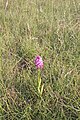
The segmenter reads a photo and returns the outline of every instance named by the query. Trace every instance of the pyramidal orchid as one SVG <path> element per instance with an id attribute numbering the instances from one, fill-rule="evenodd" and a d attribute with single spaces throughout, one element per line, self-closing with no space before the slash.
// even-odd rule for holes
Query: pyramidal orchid
<path id="1" fill-rule="evenodd" d="M 38 55 L 37 57 L 36 55 L 34 62 L 38 72 L 38 92 L 41 96 L 43 92 L 43 89 L 44 85 L 41 85 L 41 69 L 42 69 L 44 64 L 43 63 L 42 57 Z"/>
<path id="2" fill-rule="evenodd" d="M 37 69 L 42 69 L 43 67 L 43 61 L 41 57 L 42 56 L 37 55 L 39 56 L 36 56 L 35 61 L 34 61 Z"/>

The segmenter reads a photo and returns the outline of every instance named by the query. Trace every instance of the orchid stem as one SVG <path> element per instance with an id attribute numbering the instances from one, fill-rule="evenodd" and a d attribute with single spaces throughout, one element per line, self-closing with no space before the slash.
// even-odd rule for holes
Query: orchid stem
<path id="1" fill-rule="evenodd" d="M 41 96 L 43 92 L 43 89 L 44 85 L 41 86 L 41 81 L 42 83 L 41 78 L 41 72 L 42 71 L 38 70 L 38 91 Z"/>

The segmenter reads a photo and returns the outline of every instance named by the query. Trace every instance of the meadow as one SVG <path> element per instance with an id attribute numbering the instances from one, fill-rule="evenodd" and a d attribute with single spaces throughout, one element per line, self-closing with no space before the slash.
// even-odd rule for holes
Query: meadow
<path id="1" fill-rule="evenodd" d="M 78 0 L 0 0 L 0 120 L 80 120 L 80 1 Z M 36 55 L 40 55 L 42 58 L 44 63 L 44 67 L 41 71 L 41 76 L 42 84 L 44 84 L 42 95 L 39 95 L 37 88 L 38 75 L 38 71 L 35 66 L 34 61 Z"/>

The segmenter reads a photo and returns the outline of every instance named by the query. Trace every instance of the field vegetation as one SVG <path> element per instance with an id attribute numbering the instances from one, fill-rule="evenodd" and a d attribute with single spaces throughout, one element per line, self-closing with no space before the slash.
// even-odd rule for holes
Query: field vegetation
<path id="1" fill-rule="evenodd" d="M 0 120 L 80 120 L 80 1 L 78 0 L 0 0 Z M 44 62 L 44 67 L 41 71 L 41 76 L 42 84 L 44 84 L 43 94 L 40 96 L 37 89 L 38 71 L 35 66 L 34 61 L 36 55 L 40 55 Z"/>

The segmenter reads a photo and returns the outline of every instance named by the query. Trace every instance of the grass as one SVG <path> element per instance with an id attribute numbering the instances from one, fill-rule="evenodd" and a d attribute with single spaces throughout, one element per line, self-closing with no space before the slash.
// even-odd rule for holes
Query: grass
<path id="1" fill-rule="evenodd" d="M 13 0 L 15 1 L 9 0 L 0 0 L 0 120 L 80 120 L 80 4 L 79 0 Z M 37 89 L 37 71 L 34 64 L 34 59 L 36 55 L 41 55 L 43 59 L 44 63 L 44 68 L 41 72 L 42 83 L 44 84 L 44 90 L 41 98 L 38 94 Z"/>

